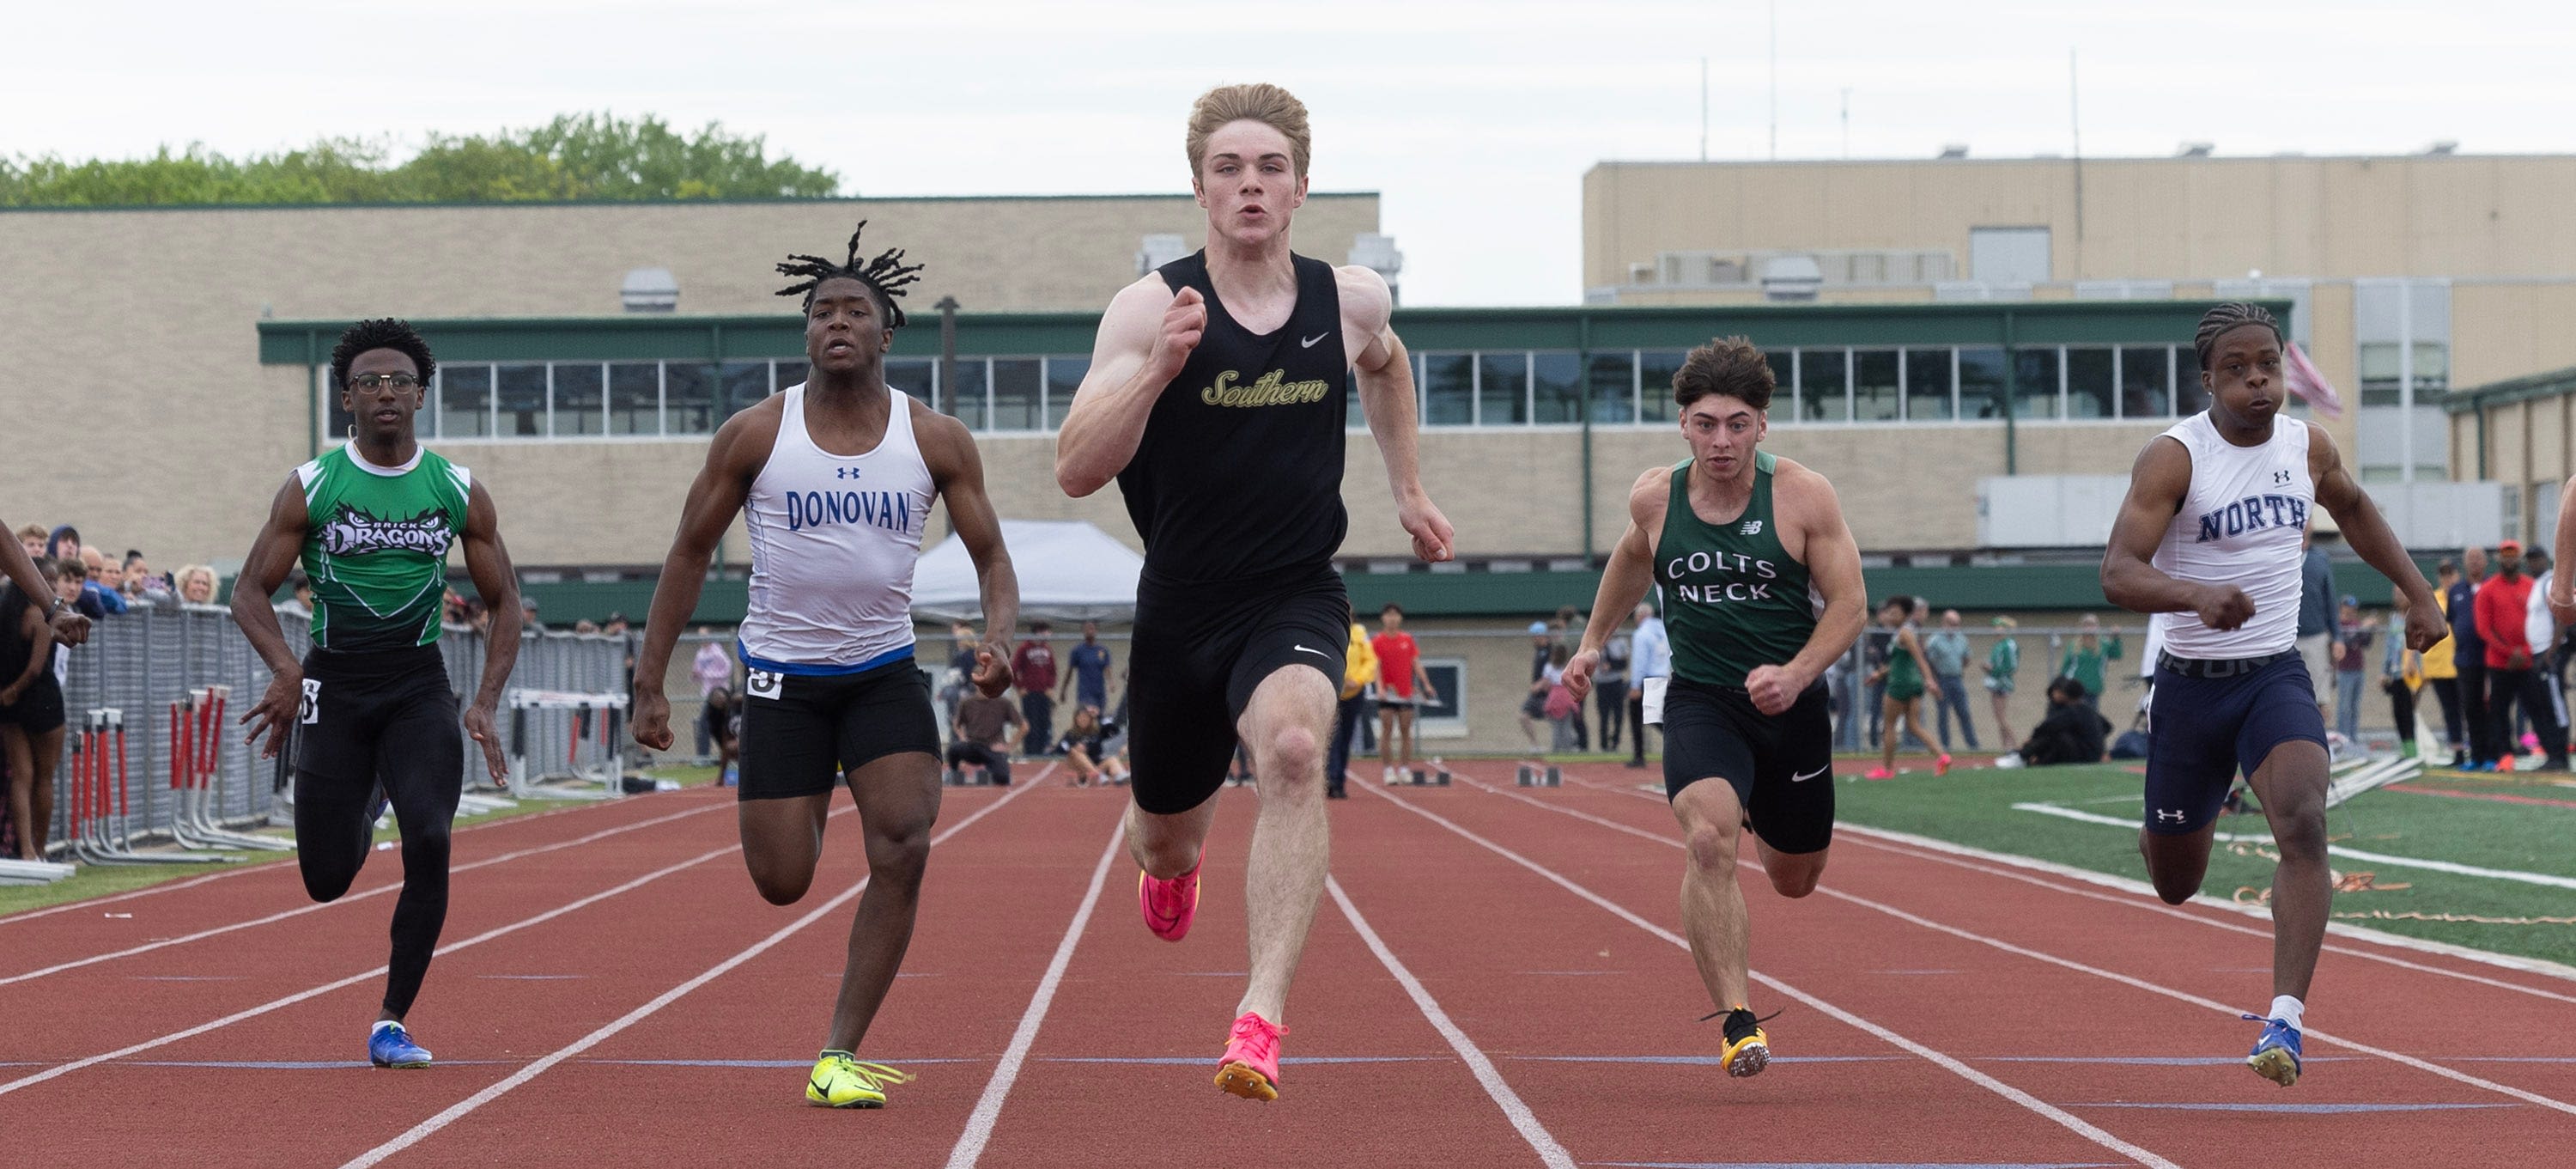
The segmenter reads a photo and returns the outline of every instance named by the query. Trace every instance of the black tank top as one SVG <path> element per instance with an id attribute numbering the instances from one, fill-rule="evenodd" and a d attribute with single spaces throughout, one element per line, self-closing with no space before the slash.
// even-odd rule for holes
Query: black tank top
<path id="1" fill-rule="evenodd" d="M 1341 497 L 1349 375 L 1333 267 L 1321 261 L 1293 255 L 1298 300 L 1286 323 L 1271 334 L 1253 334 L 1229 316 L 1210 282 L 1204 251 L 1164 265 L 1158 272 L 1173 291 L 1195 287 L 1205 299 L 1209 317 L 1199 345 L 1154 404 L 1135 455 L 1117 477 L 1129 512 L 1145 546 L 1145 576 L 1160 584 L 1199 584 L 1288 575 L 1297 570 L 1326 569 L 1346 534 L 1347 516 Z"/>

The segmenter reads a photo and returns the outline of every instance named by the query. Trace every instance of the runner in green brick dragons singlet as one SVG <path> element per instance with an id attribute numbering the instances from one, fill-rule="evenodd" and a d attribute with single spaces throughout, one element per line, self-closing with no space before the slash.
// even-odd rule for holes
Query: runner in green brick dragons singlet
<path id="1" fill-rule="evenodd" d="M 1735 874 L 1739 842 L 1748 829 L 1773 888 L 1792 899 L 1812 892 L 1825 866 L 1833 819 L 1832 721 L 1824 674 L 1861 632 L 1863 584 L 1858 553 L 1829 483 L 1810 469 L 1758 450 L 1775 384 L 1767 359 L 1747 341 L 1733 337 L 1693 350 L 1672 383 L 1690 459 L 1640 474 L 1628 495 L 1630 521 L 1604 570 L 1582 646 L 1566 667 L 1565 683 L 1578 700 L 1588 691 L 1605 642 L 1652 586 L 1660 593 L 1673 661 L 1671 678 L 1641 678 L 1648 723 L 1662 723 L 1666 788 L 1688 849 L 1681 897 L 1687 936 L 1704 985 L 1723 1018 L 1719 1063 L 1731 1077 L 1756 1075 L 1769 1060 L 1768 1037 L 1748 1004 L 1747 921 Z"/>
<path id="2" fill-rule="evenodd" d="M 342 897 L 373 850 L 373 825 L 388 806 L 401 827 L 402 891 L 393 909 L 384 998 L 368 1037 L 369 1062 L 381 1067 L 428 1067 L 432 1055 L 412 1040 L 405 1022 L 434 954 L 448 902 L 449 835 L 465 776 L 462 728 L 482 745 L 485 767 L 496 785 L 508 778 L 494 717 L 519 647 L 520 601 L 490 495 L 467 472 L 417 444 L 414 423 L 436 364 L 421 336 L 398 320 L 370 320 L 347 329 L 331 356 L 339 407 L 351 416 L 350 441 L 297 468 L 281 489 L 235 583 L 231 611 L 273 678 L 243 720 L 266 757 L 278 756 L 293 730 L 294 810 L 299 869 L 309 896 L 324 903 Z M 450 547 L 459 542 L 476 589 L 492 612 L 479 689 L 461 716 L 438 644 Z M 269 602 L 299 557 L 313 591 L 311 651 L 298 661 Z"/>

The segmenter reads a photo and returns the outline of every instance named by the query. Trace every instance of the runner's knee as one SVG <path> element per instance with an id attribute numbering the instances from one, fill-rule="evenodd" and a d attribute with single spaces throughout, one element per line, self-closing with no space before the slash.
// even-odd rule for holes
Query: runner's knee
<path id="1" fill-rule="evenodd" d="M 1322 761 L 1321 744 L 1316 735 L 1306 727 L 1291 725 L 1274 729 L 1256 749 L 1258 772 L 1266 781 L 1274 775 L 1282 781 L 1299 782 L 1310 780 L 1319 775 Z"/>
<path id="2" fill-rule="evenodd" d="M 1703 823 L 1691 827 L 1685 834 L 1685 845 L 1694 871 L 1705 877 L 1726 881 L 1733 881 L 1737 861 L 1738 831 L 1715 824 Z"/>
<path id="3" fill-rule="evenodd" d="M 1784 897 L 1803 898 L 1813 893 L 1821 878 L 1822 864 L 1788 863 L 1775 863 L 1768 867 L 1767 874 L 1775 891 Z"/>

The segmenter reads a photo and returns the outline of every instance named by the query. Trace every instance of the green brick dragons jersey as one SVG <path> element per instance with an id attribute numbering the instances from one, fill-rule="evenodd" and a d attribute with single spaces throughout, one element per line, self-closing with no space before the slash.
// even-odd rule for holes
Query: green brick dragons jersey
<path id="1" fill-rule="evenodd" d="M 382 468 L 360 461 L 345 444 L 295 470 L 305 493 L 309 519 L 301 560 L 313 594 L 312 644 L 336 652 L 377 652 L 434 644 L 440 635 L 448 549 L 467 521 L 470 478 L 467 470 L 422 447 L 404 468 Z"/>

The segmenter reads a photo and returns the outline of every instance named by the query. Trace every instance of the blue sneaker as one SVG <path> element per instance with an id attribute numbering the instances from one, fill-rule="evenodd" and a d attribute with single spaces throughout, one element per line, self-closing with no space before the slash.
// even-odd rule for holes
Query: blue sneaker
<path id="1" fill-rule="evenodd" d="M 2286 1088 L 2296 1084 L 2301 1071 L 2301 1035 L 2297 1029 L 2280 1019 L 2247 1014 L 2243 1018 L 2250 1021 L 2261 1021 L 2266 1024 L 2246 1062 L 2257 1074 Z"/>
<path id="2" fill-rule="evenodd" d="M 433 1058 L 431 1053 L 414 1042 L 402 1024 L 397 1022 L 385 1022 L 377 1025 L 371 1033 L 368 1046 L 370 1062 L 376 1067 L 399 1068 L 420 1068 L 430 1066 Z"/>

